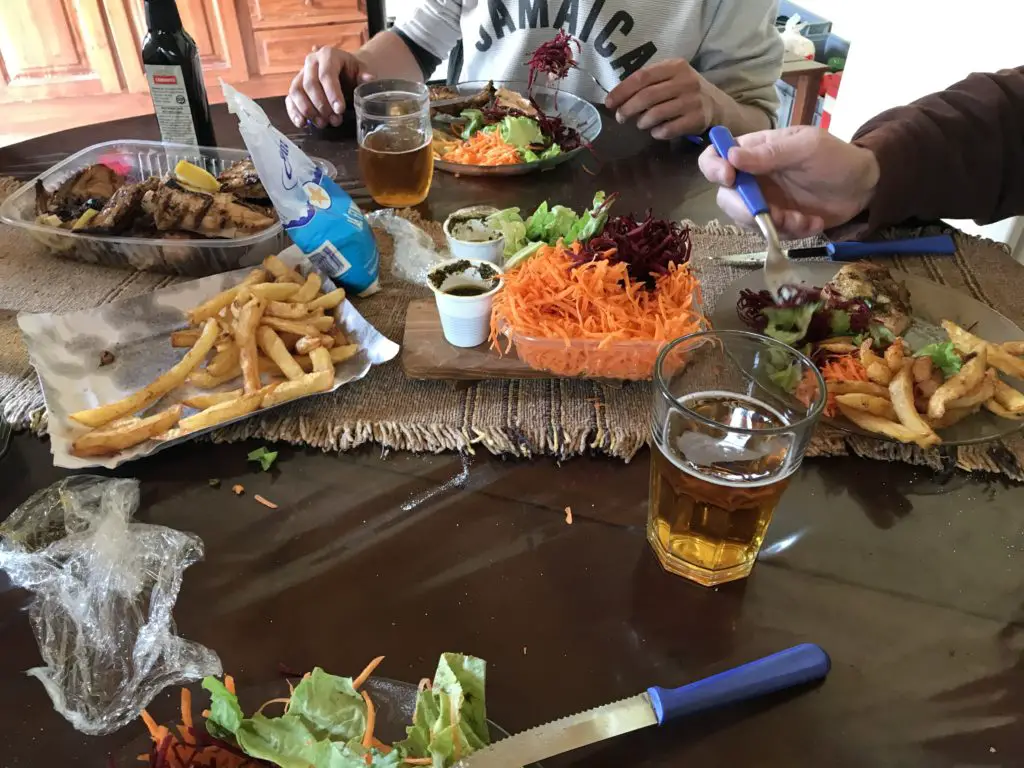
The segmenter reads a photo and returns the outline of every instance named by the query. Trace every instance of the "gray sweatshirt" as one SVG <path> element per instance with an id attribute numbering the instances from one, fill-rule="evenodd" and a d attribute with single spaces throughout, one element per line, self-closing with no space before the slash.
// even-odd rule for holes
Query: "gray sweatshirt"
<path id="1" fill-rule="evenodd" d="M 422 0 L 396 20 L 395 31 L 438 59 L 444 59 L 461 38 L 464 52 L 460 81 L 487 80 L 527 80 L 526 62 L 539 45 L 553 39 L 559 27 L 580 40 L 582 51 L 576 56 L 580 69 L 592 74 L 608 89 L 644 66 L 672 58 L 684 58 L 709 81 L 741 104 L 757 106 L 774 119 L 778 104 L 775 83 L 781 73 L 783 45 L 774 25 L 778 2 L 774 0 Z M 560 87 L 594 102 L 603 101 L 604 94 L 585 73 L 573 70 Z"/>

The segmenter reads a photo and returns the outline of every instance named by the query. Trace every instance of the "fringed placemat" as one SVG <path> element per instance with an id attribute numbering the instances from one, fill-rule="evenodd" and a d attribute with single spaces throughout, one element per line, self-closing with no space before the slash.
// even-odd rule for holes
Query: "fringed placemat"
<path id="1" fill-rule="evenodd" d="M 376 369 L 365 379 L 332 393 L 287 406 L 215 433 L 215 441 L 234 441 L 253 437 L 345 451 L 371 441 L 389 449 L 423 452 L 472 451 L 481 446 L 494 453 L 520 456 L 551 455 L 563 458 L 593 450 L 629 460 L 647 443 L 650 386 L 641 382 L 616 386 L 566 379 L 463 382 L 408 381 L 398 360 Z M 162 275 L 127 272 L 79 264 L 52 257 L 21 232 L 5 227 L 0 228 L 0 409 L 14 426 L 45 432 L 42 396 L 14 320 L 18 311 L 72 311 L 153 290 L 178 279 Z M 896 260 L 895 267 L 961 290 L 1021 323 L 1024 303 L 1014 289 L 1024 283 L 1024 268 L 1012 260 L 1001 244 L 957 234 L 958 252 L 954 258 L 909 257 Z M 929 466 L 991 472 L 1024 482 L 1024 439 L 1018 436 L 986 445 L 928 451 L 851 435 L 823 426 L 812 441 L 809 456 L 853 455 Z M 701 278 L 709 314 L 726 286 L 743 272 L 710 264 L 709 256 L 755 251 L 764 246 L 760 239 L 731 227 L 714 225 L 692 228 L 694 265 Z M 388 235 L 380 233 L 383 291 L 359 303 L 359 310 L 384 334 L 401 341 L 408 301 L 429 295 L 427 291 L 391 277 L 393 247 Z M 408 215 L 444 247 L 440 226 Z M 17 186 L 0 179 L 0 199 Z"/>

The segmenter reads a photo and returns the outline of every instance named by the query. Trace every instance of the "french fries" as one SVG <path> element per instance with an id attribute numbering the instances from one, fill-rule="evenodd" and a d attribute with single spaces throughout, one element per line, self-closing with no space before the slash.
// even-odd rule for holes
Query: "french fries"
<path id="1" fill-rule="evenodd" d="M 202 361 L 214 346 L 218 333 L 218 325 L 212 318 L 205 321 L 202 333 L 196 343 L 176 365 L 142 389 L 116 402 L 71 414 L 72 420 L 89 427 L 96 428 L 122 417 L 139 411 L 147 407 L 184 382 L 189 375 Z"/>
<path id="2" fill-rule="evenodd" d="M 889 386 L 889 391 L 892 404 L 900 423 L 915 435 L 913 442 L 925 449 L 937 444 L 942 441 L 928 423 L 916 410 L 913 385 L 911 372 L 907 368 L 902 368 L 894 376 Z"/>
<path id="3" fill-rule="evenodd" d="M 335 366 L 356 355 L 359 349 L 335 323 L 335 310 L 345 299 L 344 289 L 334 289 L 322 294 L 323 282 L 315 271 L 304 277 L 274 255 L 247 275 L 242 282 L 216 294 L 185 313 L 190 325 L 170 333 L 171 346 L 186 349 L 182 359 L 143 388 L 117 401 L 71 414 L 72 423 L 89 429 L 72 440 L 72 453 L 79 456 L 107 456 L 149 441 L 167 441 L 223 424 L 269 407 L 332 389 L 335 379 Z M 170 403 L 151 415 L 137 415 L 164 398 Z M 177 395 L 173 391 L 185 385 L 189 388 Z M 185 407 L 197 410 L 186 415 Z"/>
<path id="4" fill-rule="evenodd" d="M 262 385 L 259 372 L 258 355 L 256 332 L 265 308 L 265 302 L 261 299 L 253 297 L 240 311 L 235 326 L 235 341 L 239 349 L 240 363 L 243 380 L 243 389 L 247 395 L 260 389 Z"/>
<path id="5" fill-rule="evenodd" d="M 981 382 L 987 369 L 987 360 L 988 346 L 984 342 L 976 347 L 974 357 L 963 365 L 958 373 L 946 380 L 929 398 L 928 417 L 933 420 L 941 419 L 948 403 L 963 397 L 969 392 L 975 389 Z"/>
<path id="6" fill-rule="evenodd" d="M 213 405 L 189 417 L 181 419 L 178 425 L 183 433 L 189 433 L 214 426 L 250 413 L 259 408 L 265 396 L 263 392 L 257 391 L 219 403 Z"/>
<path id="7" fill-rule="evenodd" d="M 94 429 L 72 443 L 71 453 L 76 456 L 85 457 L 111 455 L 144 442 L 173 427 L 181 418 L 183 407 L 179 404 L 147 418 L 128 419 L 101 429 Z"/>
<path id="8" fill-rule="evenodd" d="M 277 368 L 290 380 L 300 379 L 305 373 L 292 356 L 287 347 L 280 337 L 272 328 L 263 325 L 256 331 L 256 336 L 259 347 L 273 362 Z"/>
<path id="9" fill-rule="evenodd" d="M 886 398 L 873 395 L 861 394 L 843 394 L 834 396 L 837 403 L 859 411 L 869 413 L 896 422 L 898 418 L 891 402 Z"/>
<path id="10" fill-rule="evenodd" d="M 948 350 L 932 349 L 915 358 L 902 337 L 889 345 L 882 356 L 875 352 L 870 341 L 864 341 L 856 353 L 870 381 L 848 380 L 826 382 L 838 413 L 866 431 L 929 449 L 942 441 L 936 430 L 946 429 L 976 414 L 983 408 L 1001 418 L 1024 421 L 1024 394 L 1000 378 L 1000 373 L 1016 378 L 1024 378 L 1024 342 L 991 343 L 949 321 L 941 323 L 961 360 L 959 371 L 949 372 Z M 818 349 L 835 354 L 818 344 Z"/>

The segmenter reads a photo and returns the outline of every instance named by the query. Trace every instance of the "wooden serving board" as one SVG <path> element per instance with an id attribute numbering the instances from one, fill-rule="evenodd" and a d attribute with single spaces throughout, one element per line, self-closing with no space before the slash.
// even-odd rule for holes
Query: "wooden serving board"
<path id="1" fill-rule="evenodd" d="M 435 300 L 430 298 L 410 302 L 407 311 L 401 358 L 403 369 L 410 379 L 480 380 L 489 379 L 530 379 L 553 378 L 552 374 L 532 368 L 518 359 L 514 350 L 501 356 L 486 343 L 475 348 L 461 348 L 453 346 L 445 340 Z"/>

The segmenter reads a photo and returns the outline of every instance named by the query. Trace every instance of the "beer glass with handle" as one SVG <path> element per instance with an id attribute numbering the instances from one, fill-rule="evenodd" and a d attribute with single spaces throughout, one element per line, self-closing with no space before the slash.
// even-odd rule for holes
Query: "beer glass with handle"
<path id="1" fill-rule="evenodd" d="M 648 539 L 663 568 L 708 587 L 749 576 L 773 514 L 793 474 L 800 465 L 817 420 L 825 406 L 826 390 L 821 374 L 809 358 L 789 346 L 765 336 L 741 331 L 709 331 L 681 337 L 665 347 L 658 358 L 654 372 Z"/>
<path id="2" fill-rule="evenodd" d="M 429 90 L 424 84 L 398 79 L 381 79 L 361 84 L 355 90 L 354 97 L 359 147 L 359 163 L 364 183 L 374 200 L 383 206 L 398 207 L 414 206 L 426 199 L 430 189 L 434 168 L 430 116 Z"/>

